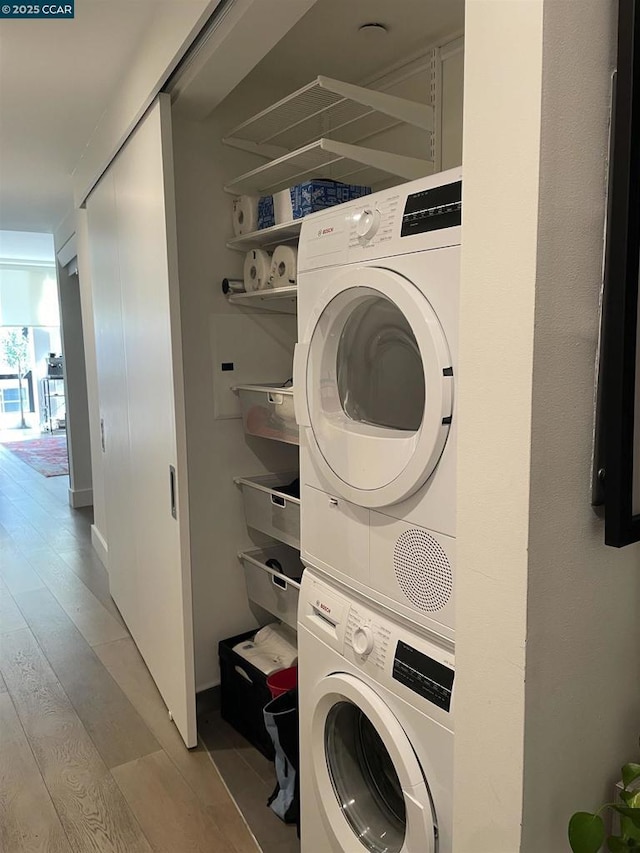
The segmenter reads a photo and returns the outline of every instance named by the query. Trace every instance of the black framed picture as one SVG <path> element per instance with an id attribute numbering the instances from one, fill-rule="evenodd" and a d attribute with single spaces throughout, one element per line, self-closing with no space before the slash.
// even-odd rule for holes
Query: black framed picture
<path id="1" fill-rule="evenodd" d="M 617 71 L 614 80 L 612 125 L 604 280 L 596 450 L 596 481 L 600 485 L 605 515 L 605 543 L 619 548 L 640 540 L 640 306 L 638 297 L 640 265 L 640 3 L 635 0 L 619 0 Z"/>

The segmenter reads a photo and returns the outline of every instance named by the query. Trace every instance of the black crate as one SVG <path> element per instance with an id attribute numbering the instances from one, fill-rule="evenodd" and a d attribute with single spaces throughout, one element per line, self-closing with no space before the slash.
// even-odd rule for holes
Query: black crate
<path id="1" fill-rule="evenodd" d="M 219 651 L 221 678 L 221 717 L 240 733 L 269 760 L 274 760 L 274 749 L 273 744 L 264 724 L 263 709 L 272 698 L 266 683 L 267 676 L 245 659 L 233 651 L 233 647 L 242 641 L 250 639 L 255 635 L 256 629 L 219 642 Z"/>

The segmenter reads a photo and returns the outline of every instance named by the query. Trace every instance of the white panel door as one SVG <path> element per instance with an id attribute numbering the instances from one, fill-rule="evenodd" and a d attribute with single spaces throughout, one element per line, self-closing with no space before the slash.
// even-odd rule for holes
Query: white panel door
<path id="1" fill-rule="evenodd" d="M 131 490 L 128 408 L 125 403 L 127 396 L 127 381 L 122 316 L 119 258 L 117 248 L 117 230 L 114 175 L 110 170 L 98 184 L 87 201 L 91 274 L 92 283 L 99 407 L 101 427 L 105 496 L 106 530 L 102 531 L 108 542 L 108 563 L 110 590 L 113 597 L 120 605 L 125 619 L 130 618 L 124 607 L 129 608 L 133 601 L 135 576 L 134 572 L 135 550 L 133 517 L 128 501 Z"/>
<path id="2" fill-rule="evenodd" d="M 115 599 L 187 746 L 196 745 L 194 664 L 183 387 L 169 97 L 161 95 L 116 159 L 114 171 L 127 386 L 131 475 L 131 490 L 126 499 L 133 512 L 136 548 L 135 589 L 126 588 L 130 600 Z"/>

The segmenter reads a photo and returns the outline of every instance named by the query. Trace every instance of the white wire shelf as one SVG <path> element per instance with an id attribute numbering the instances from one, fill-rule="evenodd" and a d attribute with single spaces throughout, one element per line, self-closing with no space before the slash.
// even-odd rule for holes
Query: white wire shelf
<path id="1" fill-rule="evenodd" d="M 301 230 L 303 218 L 289 222 L 276 225 L 230 239 L 227 243 L 227 247 L 243 253 L 255 248 L 264 248 L 297 241 Z"/>
<path id="2" fill-rule="evenodd" d="M 410 180 L 433 173 L 433 162 L 322 138 L 304 147 L 263 165 L 239 177 L 225 187 L 225 191 L 236 195 L 247 194 L 268 195 L 309 179 L 322 178 L 342 181 L 346 183 L 368 186 L 374 186 L 392 176 Z"/>
<path id="3" fill-rule="evenodd" d="M 249 308 L 259 308 L 280 313 L 288 313 L 295 314 L 297 310 L 297 285 L 243 293 L 232 293 L 227 297 L 230 303 Z"/>
<path id="4" fill-rule="evenodd" d="M 234 128 L 223 141 L 228 144 L 244 148 L 249 142 L 258 152 L 261 146 L 276 146 L 289 151 L 302 147 L 319 138 L 328 137 L 340 141 L 353 143 L 400 123 L 407 123 L 432 133 L 435 127 L 433 106 L 321 76 L 315 80 Z"/>

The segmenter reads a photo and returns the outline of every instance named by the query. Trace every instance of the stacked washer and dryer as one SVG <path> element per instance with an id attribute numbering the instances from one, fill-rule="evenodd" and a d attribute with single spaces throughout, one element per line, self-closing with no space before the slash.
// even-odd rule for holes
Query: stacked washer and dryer
<path id="1" fill-rule="evenodd" d="M 298 611 L 301 761 L 302 853 L 451 853 L 455 667 L 454 640 L 456 431 L 454 389 L 456 369 L 461 221 L 461 170 L 453 170 L 396 187 L 309 217 L 304 220 L 299 247 L 298 308 L 299 339 L 294 359 L 294 399 L 300 432 L 301 556 L 305 566 Z"/>

